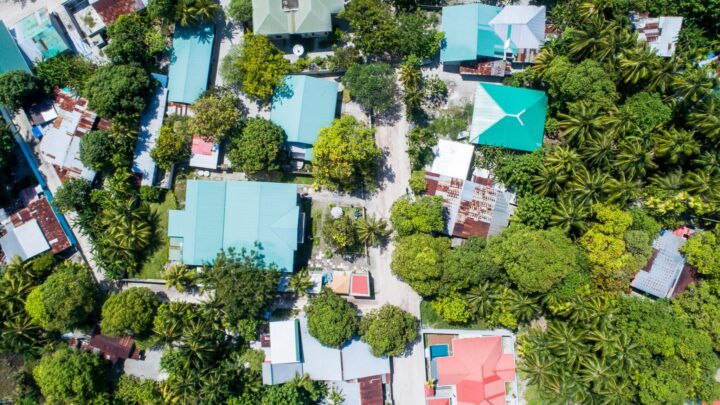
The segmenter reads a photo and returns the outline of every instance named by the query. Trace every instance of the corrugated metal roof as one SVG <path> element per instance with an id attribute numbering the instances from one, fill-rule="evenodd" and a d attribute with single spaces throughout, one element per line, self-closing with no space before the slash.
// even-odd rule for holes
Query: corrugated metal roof
<path id="1" fill-rule="evenodd" d="M 496 146 L 525 151 L 534 151 L 542 146 L 546 113 L 547 98 L 544 92 L 535 90 L 487 83 L 479 83 L 475 94 L 473 117 L 470 132 L 470 142 L 483 145 Z"/>
<path id="2" fill-rule="evenodd" d="M 274 95 L 271 113 L 271 121 L 283 128 L 287 136 L 287 142 L 311 145 L 315 143 L 320 129 L 330 125 L 335 117 L 338 93 L 338 83 L 334 81 L 315 78 L 302 75 L 292 75 L 285 77 L 283 86 L 278 89 Z"/>
<path id="3" fill-rule="evenodd" d="M 382 375 L 390 373 L 390 362 L 388 357 L 375 357 L 372 353 L 369 345 L 358 339 L 353 340 L 341 350 L 343 373 L 343 380 L 352 380 L 367 377 Z"/>
<path id="4" fill-rule="evenodd" d="M 666 231 L 653 242 L 653 253 L 645 269 L 639 271 L 635 277 L 631 284 L 633 288 L 647 293 L 659 298 L 671 298 L 675 285 L 679 278 L 685 264 L 685 260 L 679 248 L 687 241 L 684 237 L 675 235 L 671 231 Z"/>
<path id="5" fill-rule="evenodd" d="M 253 0 L 253 26 L 255 34 L 266 35 L 279 35 L 324 32 L 329 32 L 333 29 L 331 15 L 338 13 L 344 9 L 344 0 L 297 0 L 297 6 L 290 9 L 283 8 L 285 1 L 277 0 L 272 1 L 264 0 Z"/>
<path id="6" fill-rule="evenodd" d="M 0 20 L 0 55 L 3 55 L 0 59 L 0 74 L 1 74 L 14 70 L 21 70 L 27 73 L 31 73 L 30 67 L 20 51 L 19 48 L 2 20 Z"/>
<path id="7" fill-rule="evenodd" d="M 173 46 L 169 71 L 169 101 L 178 103 L 191 104 L 207 89 L 214 39 L 214 24 L 210 23 L 184 27 L 178 24 L 176 26 L 173 39 Z"/>
<path id="8" fill-rule="evenodd" d="M 303 371 L 309 375 L 313 380 L 324 381 L 338 381 L 343 380 L 343 367 L 340 350 L 324 346 L 316 339 L 309 334 L 306 317 L 299 318 L 301 330 L 301 335 L 303 355 Z"/>
<path id="9" fill-rule="evenodd" d="M 500 39 L 504 41 L 510 39 L 512 48 L 539 49 L 544 42 L 545 38 L 545 31 L 546 11 L 545 6 L 536 6 L 508 5 L 503 8 L 502 11 L 489 22 Z"/>
<path id="10" fill-rule="evenodd" d="M 299 224 L 299 209 L 297 201 L 297 186 L 290 184 L 231 181 L 222 182 L 191 180 L 187 182 L 186 205 L 184 211 L 170 210 L 168 236 L 172 238 L 182 238 L 181 246 L 183 262 L 192 265 L 200 265 L 214 260 L 219 250 L 231 247 L 253 249 L 256 241 L 262 245 L 262 253 L 267 263 L 274 263 L 283 271 L 291 272 L 294 268 L 294 253 L 297 247 L 297 231 Z"/>

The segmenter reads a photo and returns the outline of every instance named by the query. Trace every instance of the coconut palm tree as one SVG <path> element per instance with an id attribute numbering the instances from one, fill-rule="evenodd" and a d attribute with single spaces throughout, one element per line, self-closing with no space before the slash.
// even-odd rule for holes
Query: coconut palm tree
<path id="1" fill-rule="evenodd" d="M 221 6 L 212 0 L 184 0 L 180 2 L 178 9 L 178 22 L 183 26 L 193 25 L 204 22 L 213 21 L 221 10 Z"/>
<path id="2" fill-rule="evenodd" d="M 663 157 L 667 158 L 670 163 L 677 163 L 700 153 L 700 145 L 694 138 L 692 132 L 672 128 L 661 130 L 655 138 L 656 142 L 655 149 L 657 155 Z"/>
<path id="3" fill-rule="evenodd" d="M 545 165 L 551 169 L 565 174 L 565 175 L 570 176 L 583 167 L 583 164 L 580 156 L 576 150 L 571 148 L 568 146 L 558 146 L 550 149 L 547 153 L 544 160 Z"/>
<path id="4" fill-rule="evenodd" d="M 20 314 L 24 313 L 24 306 L 26 297 L 35 286 L 30 280 L 17 277 L 4 277 L 0 282 L 0 315 L 7 318 L 18 316 Z"/>
<path id="5" fill-rule="evenodd" d="M 676 71 L 682 66 L 683 62 L 678 56 L 674 56 L 669 60 L 662 58 L 657 58 L 654 66 L 649 77 L 647 90 L 653 92 L 657 92 L 661 94 L 666 94 L 671 87 L 676 75 Z"/>
<path id="6" fill-rule="evenodd" d="M 609 179 L 603 187 L 603 191 L 608 197 L 608 201 L 624 206 L 627 202 L 636 198 L 640 190 L 642 183 L 639 179 L 635 179 L 627 178 L 624 172 L 620 172 L 618 176 Z"/>
<path id="7" fill-rule="evenodd" d="M 191 318 L 188 304 L 179 302 L 171 302 L 164 305 L 163 311 L 167 311 L 167 316 L 156 316 L 154 320 L 154 326 L 153 330 L 160 338 L 164 343 L 169 343 L 179 339 L 182 336 L 185 323 Z"/>
<path id="8" fill-rule="evenodd" d="M 607 130 L 608 135 L 612 135 L 611 139 L 623 138 L 631 134 L 637 133 L 640 129 L 637 123 L 639 118 L 633 110 L 628 108 L 613 108 L 608 114 L 599 118 L 599 122 L 602 128 L 608 129 Z"/>
<path id="9" fill-rule="evenodd" d="M 663 175 L 657 174 L 650 178 L 650 184 L 655 187 L 668 192 L 675 193 L 680 192 L 683 188 L 683 181 L 684 177 L 681 168 Z"/>
<path id="10" fill-rule="evenodd" d="M 615 155 L 616 149 L 612 136 L 607 133 L 603 133 L 589 141 L 581 151 L 583 159 L 588 163 L 601 169 L 610 169 L 612 159 Z"/>
<path id="11" fill-rule="evenodd" d="M 645 80 L 651 76 L 653 70 L 657 64 L 657 56 L 654 51 L 650 50 L 646 45 L 640 48 L 632 48 L 623 53 L 619 60 L 619 65 L 622 78 L 625 83 L 629 83 L 636 84 L 641 81 Z"/>
<path id="12" fill-rule="evenodd" d="M 536 318 L 536 316 L 540 313 L 541 307 L 538 299 L 537 298 L 522 294 L 518 291 L 513 289 L 506 289 L 504 295 L 503 300 L 512 313 L 519 322 L 528 322 Z"/>
<path id="13" fill-rule="evenodd" d="M 177 291 L 182 292 L 195 288 L 197 285 L 198 276 L 196 271 L 189 268 L 180 262 L 176 262 L 167 266 L 163 273 L 163 277 L 165 278 L 167 287 L 174 287 Z"/>
<path id="14" fill-rule="evenodd" d="M 532 350 L 525 355 L 522 360 L 519 368 L 526 374 L 528 384 L 539 386 L 544 386 L 553 377 L 557 376 L 556 359 L 542 352 L 543 351 Z"/>
<path id="15" fill-rule="evenodd" d="M 687 102 L 694 104 L 699 101 L 703 100 L 706 96 L 710 94 L 717 85 L 717 78 L 712 70 L 705 68 L 697 68 L 693 67 L 686 70 L 675 76 L 672 84 L 672 88 L 678 97 L 682 98 Z"/>
<path id="16" fill-rule="evenodd" d="M 558 194 L 563 190 L 563 186 L 567 179 L 567 175 L 556 170 L 551 169 L 545 166 L 541 166 L 537 174 L 533 177 L 532 182 L 536 192 L 540 194 L 550 196 Z"/>
<path id="17" fill-rule="evenodd" d="M 720 177 L 718 177 L 718 173 L 713 171 L 708 171 L 700 169 L 696 169 L 686 174 L 684 178 L 684 182 L 685 190 L 693 194 L 699 195 L 708 199 L 716 199 L 720 193 Z"/>
<path id="18" fill-rule="evenodd" d="M 720 138 L 720 100 L 718 96 L 712 96 L 706 98 L 702 104 L 688 116 L 688 122 L 696 128 L 700 134 L 712 141 L 717 142 Z"/>
<path id="19" fill-rule="evenodd" d="M 422 79 L 422 75 L 420 67 L 420 62 L 416 57 L 411 57 L 407 59 L 400 65 L 399 74 L 399 78 L 402 85 L 404 89 L 412 88 L 413 89 L 418 89 L 421 87 Z"/>
<path id="20" fill-rule="evenodd" d="M 580 202 L 575 199 L 568 198 L 567 196 L 561 196 L 556 203 L 552 214 L 549 221 L 550 225 L 558 227 L 571 234 L 582 234 L 587 228 L 587 222 L 591 216 L 591 211 L 588 205 Z"/>
<path id="21" fill-rule="evenodd" d="M 365 218 L 360 219 L 357 224 L 357 234 L 360 241 L 366 243 L 370 246 L 382 245 L 390 233 L 390 231 L 387 226 L 387 221 L 381 217 L 377 217 L 373 215 L 370 215 Z"/>
<path id="22" fill-rule="evenodd" d="M 486 316 L 494 307 L 502 291 L 500 286 L 489 281 L 486 281 L 472 288 L 463 295 L 463 299 L 467 302 L 473 313 L 478 317 L 482 319 L 486 318 Z"/>
<path id="23" fill-rule="evenodd" d="M 565 142 L 571 145 L 581 145 L 597 136 L 601 128 L 600 114 L 598 108 L 587 101 L 582 100 L 574 104 L 572 110 L 569 114 L 561 113 L 558 114 L 558 126 Z"/>
<path id="24" fill-rule="evenodd" d="M 2 338 L 2 345 L 4 350 L 8 350 L 16 353 L 29 354 L 37 354 L 43 342 L 43 332 L 41 328 L 33 322 L 31 318 L 25 314 L 22 313 L 3 322 L 3 328 L 0 334 Z"/>
<path id="25" fill-rule="evenodd" d="M 337 389 L 334 387 L 332 387 L 329 393 L 328 398 L 329 405 L 343 405 L 345 401 L 345 398 L 341 390 Z"/>
<path id="26" fill-rule="evenodd" d="M 549 347 L 566 369 L 575 372 L 579 370 L 582 360 L 589 355 L 589 348 L 583 339 L 584 332 L 576 328 L 572 327 L 566 322 L 553 322 L 548 329 L 548 339 L 550 340 Z"/>
<path id="27" fill-rule="evenodd" d="M 720 170 L 720 153 L 719 149 L 714 151 L 706 151 L 695 159 L 693 160 L 693 164 L 701 168 L 708 170 Z"/>
<path id="28" fill-rule="evenodd" d="M 292 275 L 289 280 L 288 287 L 293 291 L 296 296 L 302 297 L 307 295 L 309 289 L 313 288 L 315 284 L 311 280 L 310 274 L 306 268 L 302 268 L 298 273 Z"/>
<path id="29" fill-rule="evenodd" d="M 615 373 L 608 361 L 605 357 L 599 357 L 595 355 L 584 357 L 582 364 L 582 368 L 580 372 L 580 379 L 588 384 L 592 384 L 597 389 L 603 390 L 610 380 L 614 379 Z"/>
<path id="30" fill-rule="evenodd" d="M 600 200 L 603 193 L 603 189 L 608 182 L 610 177 L 607 173 L 596 170 L 591 171 L 583 166 L 582 169 L 578 170 L 569 185 L 569 190 L 583 202 L 591 204 Z"/>
<path id="31" fill-rule="evenodd" d="M 530 69 L 534 77 L 538 79 L 542 79 L 546 71 L 552 62 L 557 56 L 557 52 L 555 51 L 555 47 L 550 44 L 552 43 L 546 43 L 540 51 L 536 57 L 532 67 Z"/>
<path id="32" fill-rule="evenodd" d="M 639 138 L 629 138 L 621 143 L 618 154 L 615 156 L 614 164 L 630 178 L 643 178 L 646 174 L 648 169 L 657 167 L 653 160 L 653 153 L 651 149 L 646 147 Z"/>

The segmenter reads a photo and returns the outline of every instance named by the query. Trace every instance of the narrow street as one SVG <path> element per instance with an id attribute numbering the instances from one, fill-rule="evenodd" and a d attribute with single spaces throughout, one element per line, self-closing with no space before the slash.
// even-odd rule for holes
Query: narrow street
<path id="1" fill-rule="evenodd" d="M 390 126 L 382 125 L 376 127 L 376 140 L 378 145 L 386 154 L 384 175 L 380 190 L 370 198 L 366 206 L 368 213 L 389 218 L 391 206 L 395 200 L 405 194 L 411 173 L 410 163 L 406 151 L 406 136 L 410 126 L 404 116 L 404 111 L 400 111 L 401 118 Z M 375 283 L 375 297 L 379 305 L 389 303 L 398 306 L 419 318 L 421 298 L 405 283 L 400 280 L 391 273 L 391 266 L 393 246 L 391 241 L 384 249 L 374 248 L 370 250 L 371 270 Z M 420 339 L 406 357 L 393 357 L 393 398 L 396 405 L 415 405 L 424 403 L 423 386 L 425 380 L 423 348 Z"/>

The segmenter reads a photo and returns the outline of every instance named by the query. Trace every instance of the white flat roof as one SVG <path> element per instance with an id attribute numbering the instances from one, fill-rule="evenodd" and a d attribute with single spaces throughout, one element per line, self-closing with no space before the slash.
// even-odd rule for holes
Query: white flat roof
<path id="1" fill-rule="evenodd" d="M 37 220 L 33 219 L 18 227 L 10 228 L 6 234 L 0 239 L 0 243 L 6 255 L 6 259 L 9 263 L 14 256 L 18 256 L 23 261 L 31 258 L 49 250 L 50 246 L 40 228 Z"/>
<path id="2" fill-rule="evenodd" d="M 463 179 L 467 179 L 474 154 L 474 146 L 470 144 L 441 139 L 438 143 L 437 148 L 437 152 L 430 171 L 439 174 L 455 178 Z"/>
<path id="3" fill-rule="evenodd" d="M 272 364 L 293 363 L 300 362 L 300 349 L 298 345 L 299 341 L 298 336 L 298 325 L 296 320 L 270 322 L 269 326 L 270 332 L 270 360 Z"/>

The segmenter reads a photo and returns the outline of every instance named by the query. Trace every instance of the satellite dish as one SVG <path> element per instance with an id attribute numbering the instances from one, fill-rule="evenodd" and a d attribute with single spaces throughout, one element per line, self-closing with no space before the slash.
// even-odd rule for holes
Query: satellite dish
<path id="1" fill-rule="evenodd" d="M 293 54 L 299 57 L 303 55 L 305 53 L 304 46 L 300 44 L 297 44 L 293 46 Z"/>
<path id="2" fill-rule="evenodd" d="M 335 206 L 337 207 L 333 207 L 330 212 L 331 216 L 335 219 L 342 217 L 343 213 L 343 211 L 341 207 Z"/>

